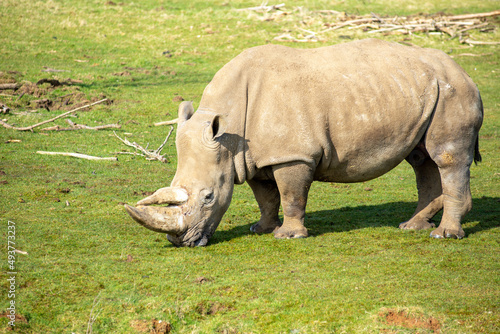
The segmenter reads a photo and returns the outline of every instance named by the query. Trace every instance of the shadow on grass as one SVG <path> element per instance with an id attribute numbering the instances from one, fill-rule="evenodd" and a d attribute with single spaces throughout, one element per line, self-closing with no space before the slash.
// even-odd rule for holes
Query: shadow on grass
<path id="1" fill-rule="evenodd" d="M 365 228 L 382 227 L 387 226 L 397 228 L 400 223 L 409 219 L 413 213 L 416 207 L 416 202 L 394 202 L 378 205 L 365 205 L 354 207 L 345 207 L 333 210 L 324 210 L 306 213 L 306 226 L 311 236 L 318 236 L 326 233 L 337 232 L 345 232 L 353 230 Z M 470 227 L 463 227 L 467 236 L 482 231 L 491 229 L 495 227 L 500 227 L 500 198 L 496 197 L 483 197 L 481 198 L 473 199 L 474 208 L 465 218 L 462 223 L 465 224 L 478 221 L 479 223 Z M 230 240 L 245 235 L 251 234 L 250 227 L 254 222 L 248 224 L 237 226 L 232 229 L 225 231 L 217 231 L 209 244 L 214 244 Z M 438 213 L 433 220 L 438 227 L 441 217 L 441 213 Z"/>

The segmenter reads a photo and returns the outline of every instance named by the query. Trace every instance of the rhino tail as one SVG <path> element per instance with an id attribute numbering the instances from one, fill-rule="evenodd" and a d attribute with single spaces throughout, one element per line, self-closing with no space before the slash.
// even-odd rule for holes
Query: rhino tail
<path id="1" fill-rule="evenodd" d="M 482 162 L 482 158 L 480 154 L 479 147 L 479 133 L 476 138 L 475 146 L 474 151 L 474 162 L 477 166 L 478 162 Z M 484 108 L 482 100 L 480 94 L 479 95 L 479 109 L 481 117 L 481 123 L 484 116 Z M 480 123 L 479 127 L 481 125 Z"/>
<path id="2" fill-rule="evenodd" d="M 479 136 L 477 136 L 475 144 L 474 155 L 474 162 L 477 166 L 478 162 L 482 162 L 482 158 L 479 151 Z"/>

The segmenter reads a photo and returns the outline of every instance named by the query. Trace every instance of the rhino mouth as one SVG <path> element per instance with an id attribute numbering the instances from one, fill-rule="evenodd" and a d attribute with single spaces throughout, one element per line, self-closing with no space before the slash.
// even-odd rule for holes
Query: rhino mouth
<path id="1" fill-rule="evenodd" d="M 207 245 L 209 240 L 209 235 L 204 233 L 199 232 L 189 238 L 189 231 L 180 236 L 176 236 L 171 234 L 167 234 L 167 238 L 174 246 L 179 247 L 202 247 Z"/>

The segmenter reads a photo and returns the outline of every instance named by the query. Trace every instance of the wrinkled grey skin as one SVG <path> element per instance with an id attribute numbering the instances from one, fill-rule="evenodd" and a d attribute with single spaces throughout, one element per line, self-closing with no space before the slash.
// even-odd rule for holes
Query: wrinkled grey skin
<path id="1" fill-rule="evenodd" d="M 406 46 L 370 39 L 323 48 L 303 50 L 271 45 L 248 49 L 222 68 L 206 88 L 196 114 L 190 102 L 183 102 L 179 108 L 179 123 L 176 142 L 178 155 L 177 171 L 170 187 L 160 189 L 153 195 L 139 202 L 136 207 L 126 206 L 127 211 L 140 224 L 155 231 L 165 233 L 175 246 L 205 246 L 230 204 L 234 184 L 248 182 L 254 193 L 261 212 L 261 219 L 250 228 L 255 233 L 274 233 L 276 238 L 300 238 L 308 236 L 304 221 L 308 192 L 312 181 L 341 182 L 361 182 L 375 178 L 389 171 L 406 159 L 415 170 L 419 199 L 416 211 L 410 219 L 399 226 L 403 229 L 428 229 L 436 226 L 429 220 L 439 211 L 444 209 L 440 225 L 430 233 L 434 238 L 463 238 L 465 234 L 460 223 L 472 205 L 469 182 L 471 162 L 480 160 L 478 149 L 478 134 L 483 118 L 483 107 L 477 88 L 468 75 L 449 57 L 441 51 Z M 283 212 L 283 223 L 277 216 L 281 205 Z"/>

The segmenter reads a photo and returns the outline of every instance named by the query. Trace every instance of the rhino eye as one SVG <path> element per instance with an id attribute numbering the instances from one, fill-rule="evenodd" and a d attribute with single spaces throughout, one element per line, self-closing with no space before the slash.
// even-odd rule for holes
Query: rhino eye
<path id="1" fill-rule="evenodd" d="M 203 189 L 200 194 L 200 198 L 201 202 L 205 205 L 211 204 L 214 200 L 215 199 L 214 192 L 208 189 Z"/>

